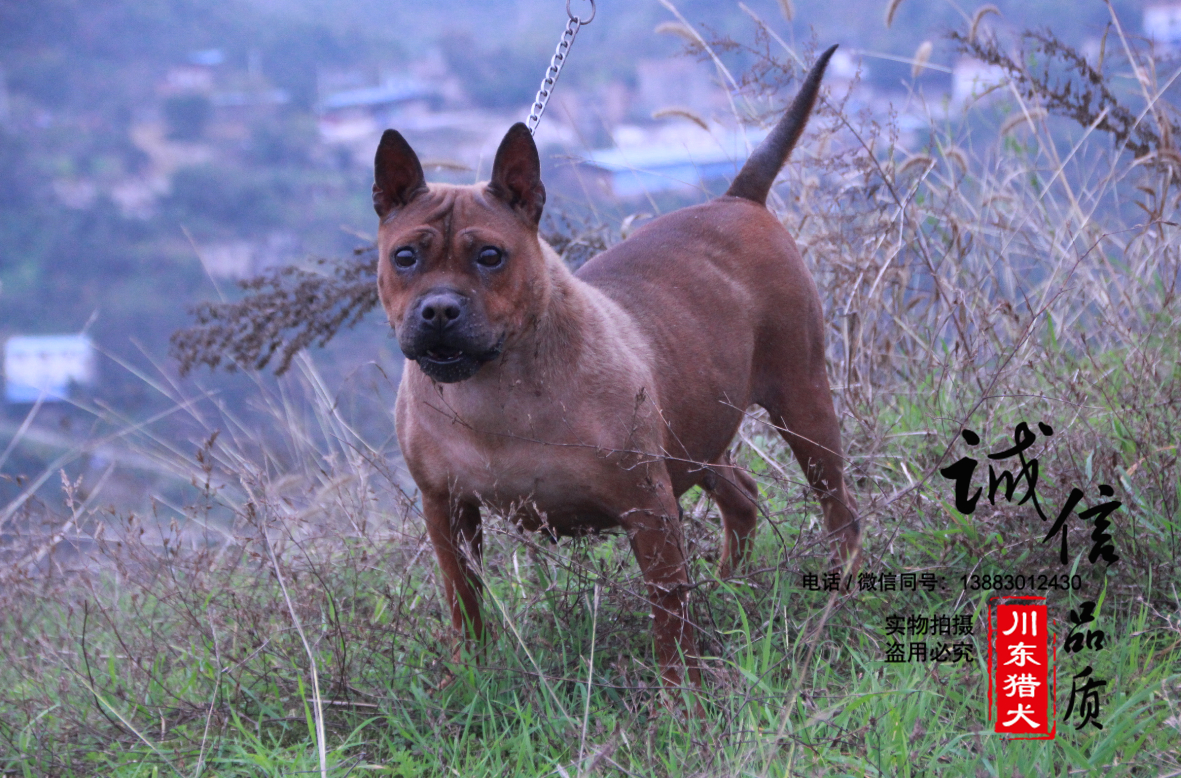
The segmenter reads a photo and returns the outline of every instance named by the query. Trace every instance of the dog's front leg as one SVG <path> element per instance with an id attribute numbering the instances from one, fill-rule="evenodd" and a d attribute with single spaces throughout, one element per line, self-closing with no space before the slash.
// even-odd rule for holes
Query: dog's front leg
<path id="1" fill-rule="evenodd" d="M 663 680 L 668 687 L 680 686 L 683 678 L 682 668 L 687 669 L 690 682 L 695 686 L 701 686 L 694 629 L 689 617 L 688 606 L 689 597 L 687 566 L 682 538 L 682 528 L 675 501 L 671 496 L 671 487 L 666 487 L 669 498 L 647 508 L 630 510 L 622 519 L 646 584 L 647 594 L 654 614 L 654 642 Z"/>
<path id="2" fill-rule="evenodd" d="M 484 626 L 480 609 L 480 597 L 483 587 L 478 571 L 482 552 L 482 533 L 479 505 L 453 501 L 448 494 L 430 495 L 423 493 L 424 515 L 429 536 L 435 551 L 443 578 L 445 592 L 454 627 L 468 640 L 478 642 L 484 638 Z"/>

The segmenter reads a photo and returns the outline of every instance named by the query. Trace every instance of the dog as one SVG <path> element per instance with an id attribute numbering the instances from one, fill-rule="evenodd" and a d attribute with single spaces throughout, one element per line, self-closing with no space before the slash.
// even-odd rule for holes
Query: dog
<path id="1" fill-rule="evenodd" d="M 524 123 L 509 128 L 496 153 L 489 183 L 471 186 L 427 185 L 417 155 L 397 131 L 385 131 L 375 156 L 374 206 L 379 218 L 379 297 L 407 361 L 395 405 L 397 434 L 404 460 L 420 492 L 426 527 L 438 560 L 453 625 L 472 642 L 482 640 L 486 629 L 480 610 L 481 506 L 499 510 L 523 527 L 561 536 L 622 527 L 638 562 L 654 616 L 654 643 L 664 683 L 701 685 L 694 631 L 688 615 L 689 584 L 678 497 L 695 485 L 707 490 L 721 510 L 724 537 L 719 573 L 730 576 L 747 556 L 757 517 L 757 484 L 731 461 L 728 449 L 749 406 L 761 405 L 790 446 L 819 500 L 837 559 L 855 560 L 861 535 L 854 502 L 845 487 L 839 427 L 826 374 L 823 318 L 818 291 L 791 236 L 765 206 L 767 194 L 808 120 L 833 46 L 819 57 L 787 112 L 742 168 L 724 196 L 653 219 L 573 273 L 538 235 L 545 197 L 536 145 Z"/>

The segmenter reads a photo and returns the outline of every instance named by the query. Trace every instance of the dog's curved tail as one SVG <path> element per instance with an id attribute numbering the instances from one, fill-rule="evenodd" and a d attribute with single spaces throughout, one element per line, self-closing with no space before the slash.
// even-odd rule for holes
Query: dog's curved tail
<path id="1" fill-rule="evenodd" d="M 826 66 L 838 45 L 833 45 L 821 54 L 808 74 L 790 107 L 771 132 L 755 150 L 730 185 L 725 195 L 747 199 L 762 205 L 766 203 L 766 199 L 771 187 L 803 131 L 814 105 Z"/>

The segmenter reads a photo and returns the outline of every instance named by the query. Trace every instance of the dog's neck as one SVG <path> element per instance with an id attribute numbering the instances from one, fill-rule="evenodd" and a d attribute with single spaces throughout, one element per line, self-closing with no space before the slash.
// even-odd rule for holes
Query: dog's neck
<path id="1" fill-rule="evenodd" d="M 536 286 L 536 305 L 525 325 L 519 332 L 509 334 L 502 357 L 485 366 L 476 377 L 486 375 L 500 383 L 547 381 L 556 374 L 566 373 L 575 368 L 584 349 L 587 335 L 585 325 L 588 303 L 584 284 L 576 279 L 553 248 L 539 238 L 539 248 L 544 261 L 543 271 L 533 282 Z"/>

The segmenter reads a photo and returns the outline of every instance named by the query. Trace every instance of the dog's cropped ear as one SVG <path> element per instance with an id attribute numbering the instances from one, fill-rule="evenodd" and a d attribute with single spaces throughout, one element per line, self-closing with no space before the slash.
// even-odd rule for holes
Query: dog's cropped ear
<path id="1" fill-rule="evenodd" d="M 531 134 L 524 123 L 517 123 L 510 128 L 501 143 L 496 154 L 490 181 L 487 190 L 490 195 L 504 202 L 516 211 L 530 224 L 535 227 L 539 224 L 546 198 L 545 188 L 541 181 L 539 155 Z"/>
<path id="2" fill-rule="evenodd" d="M 425 177 L 418 157 L 402 135 L 394 130 L 388 129 L 383 133 L 375 158 L 375 181 L 373 187 L 373 204 L 378 216 L 384 219 L 389 212 L 405 205 L 426 189 Z"/>

